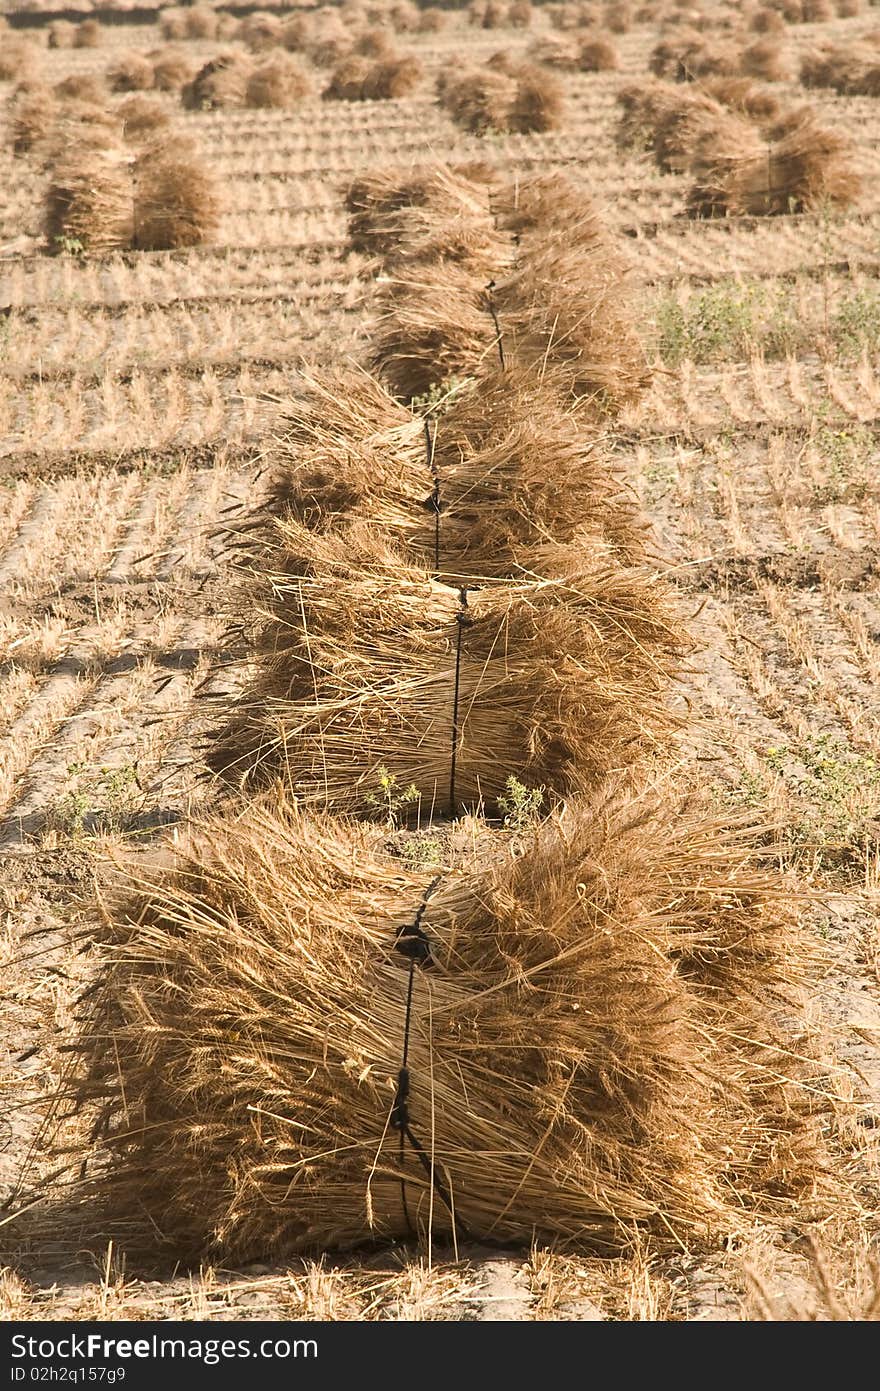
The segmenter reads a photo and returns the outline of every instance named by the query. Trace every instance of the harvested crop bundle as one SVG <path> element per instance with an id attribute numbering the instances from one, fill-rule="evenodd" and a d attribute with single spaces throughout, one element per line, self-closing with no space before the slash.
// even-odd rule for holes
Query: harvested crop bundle
<path id="1" fill-rule="evenodd" d="M 585 39 L 581 44 L 578 57 L 578 67 L 580 71 L 590 72 L 613 71 L 620 67 L 619 54 L 612 40 L 600 34 Z"/>
<path id="2" fill-rule="evenodd" d="M 435 6 L 429 6 L 422 8 L 419 16 L 418 33 L 432 33 L 439 32 L 446 27 L 447 20 L 446 11 Z"/>
<path id="3" fill-rule="evenodd" d="M 541 133 L 559 127 L 564 109 L 563 92 L 557 78 L 537 65 L 520 63 L 505 54 L 497 54 L 487 68 L 461 73 L 456 78 L 443 80 L 438 86 L 438 99 L 456 123 L 472 133 L 483 134 L 490 130 L 523 133 Z"/>
<path id="4" fill-rule="evenodd" d="M 238 36 L 253 53 L 263 53 L 281 45 L 283 37 L 283 26 L 280 18 L 267 12 L 256 12 L 246 16 L 241 20 L 238 30 Z"/>
<path id="5" fill-rule="evenodd" d="M 397 57 L 390 56 L 374 63 L 364 81 L 362 99 L 367 100 L 385 100 L 400 99 L 408 96 L 417 89 L 422 79 L 423 70 L 419 61 L 411 56 Z"/>
<path id="6" fill-rule="evenodd" d="M 551 35 L 538 40 L 529 47 L 527 55 L 530 62 L 570 72 L 578 71 L 580 54 L 578 46 L 569 38 Z"/>
<path id="7" fill-rule="evenodd" d="M 412 264 L 417 261 L 434 260 L 466 261 L 470 267 L 484 266 L 488 279 L 509 256 L 509 242 L 496 230 L 491 204 L 491 193 L 498 179 L 487 165 L 468 165 L 381 169 L 356 179 L 346 191 L 345 205 L 349 215 L 349 240 L 354 249 L 382 256 L 387 267 L 400 260 Z"/>
<path id="8" fill-rule="evenodd" d="M 54 88 L 55 96 L 65 102 L 75 101 L 98 105 L 108 104 L 108 89 L 102 77 L 97 74 L 83 73 L 70 75 L 57 83 Z"/>
<path id="9" fill-rule="evenodd" d="M 392 26 L 397 32 L 404 33 L 416 32 L 419 28 L 420 12 L 420 7 L 409 0 L 398 0 L 391 7 L 388 13 L 388 17 Z"/>
<path id="10" fill-rule="evenodd" d="M 755 11 L 749 22 L 749 27 L 753 32 L 771 35 L 779 35 L 785 33 L 786 25 L 783 15 L 775 8 L 763 7 Z"/>
<path id="11" fill-rule="evenodd" d="M 802 61 L 800 75 L 802 84 L 806 87 L 831 87 L 842 95 L 880 96 L 880 46 L 866 37 L 865 41 L 844 45 L 829 45 L 806 55 Z"/>
<path id="12" fill-rule="evenodd" d="M 562 86 L 554 76 L 538 67 L 524 63 L 514 70 L 516 90 L 507 118 L 507 129 L 516 133 L 543 133 L 560 127 L 564 113 L 564 98 Z"/>
<path id="13" fill-rule="evenodd" d="M 123 136 L 128 140 L 137 141 L 152 137 L 161 130 L 170 128 L 171 122 L 169 114 L 163 105 L 155 99 L 141 94 L 135 94 L 126 99 L 117 107 L 117 115 L 121 119 Z"/>
<path id="14" fill-rule="evenodd" d="M 155 90 L 179 93 L 195 77 L 197 69 L 185 53 L 172 47 L 151 52 L 148 56 L 153 66 L 154 84 Z"/>
<path id="15" fill-rule="evenodd" d="M 653 50 L 649 66 L 652 73 L 656 76 L 679 82 L 690 81 L 702 77 L 732 75 L 738 72 L 739 56 L 735 47 L 730 43 L 713 41 L 696 31 L 686 31 L 668 40 L 662 40 Z"/>
<path id="16" fill-rule="evenodd" d="M 192 110 L 215 109 L 243 107 L 246 101 L 247 89 L 254 65 L 251 58 L 239 52 L 228 52 L 217 56 L 202 67 L 191 82 L 182 89 L 182 99 L 185 107 Z"/>
<path id="17" fill-rule="evenodd" d="M 275 53 L 257 66 L 248 79 L 246 94 L 246 103 L 249 107 L 287 109 L 294 107 L 313 94 L 314 88 L 310 75 L 296 58 L 282 51 Z"/>
<path id="18" fill-rule="evenodd" d="M 220 204 L 216 179 L 188 140 L 161 141 L 141 155 L 135 166 L 134 245 L 141 250 L 163 250 L 202 245 L 213 239 L 219 222 Z"/>
<path id="19" fill-rule="evenodd" d="M 529 28 L 534 20 L 534 8 L 529 0 L 513 0 L 508 9 L 507 21 L 512 28 Z"/>
<path id="20" fill-rule="evenodd" d="M 107 70 L 107 81 L 112 91 L 117 92 L 143 91 L 152 88 L 154 79 L 152 63 L 143 55 L 132 51 L 121 55 Z"/>
<path id="21" fill-rule="evenodd" d="M 160 12 L 159 21 L 162 37 L 167 41 L 179 41 L 188 37 L 186 13 L 183 9 L 177 8 L 164 9 Z"/>
<path id="22" fill-rule="evenodd" d="M 354 51 L 364 56 L 374 58 L 382 58 L 392 55 L 394 51 L 393 38 L 389 31 L 378 27 L 373 27 L 366 30 L 356 39 Z"/>
<path id="23" fill-rule="evenodd" d="M 88 254 L 104 254 L 131 246 L 133 212 L 130 168 L 127 155 L 115 147 L 100 149 L 71 141 L 66 151 L 61 154 L 51 171 L 43 208 L 43 226 L 48 251 L 55 253 L 69 249 L 76 249 Z"/>
<path id="24" fill-rule="evenodd" d="M 693 165 L 694 184 L 688 194 L 687 211 L 691 217 L 738 215 L 778 215 L 829 206 L 851 207 L 861 195 L 862 179 L 853 157 L 854 151 L 847 137 L 822 125 L 808 107 L 787 122 L 784 135 L 768 148 L 761 148 L 758 141 L 753 152 L 745 154 L 743 140 L 696 151 Z"/>
<path id="25" fill-rule="evenodd" d="M 625 34 L 631 29 L 633 22 L 633 13 L 630 5 L 616 1 L 606 5 L 603 15 L 602 23 L 605 29 L 614 34 Z"/>
<path id="26" fill-rule="evenodd" d="M 40 65 L 40 54 L 34 43 L 14 35 L 4 39 L 0 47 L 0 81 L 8 81 L 23 82 L 35 79 Z"/>
<path id="27" fill-rule="evenodd" d="M 803 23 L 819 23 L 826 22 L 834 18 L 835 14 L 834 7 L 830 0 L 801 0 Z"/>
<path id="28" fill-rule="evenodd" d="M 750 45 L 743 49 L 740 58 L 740 70 L 744 75 L 762 79 L 766 81 L 780 82 L 789 80 L 792 76 L 792 69 L 780 45 L 772 40 L 763 40 Z"/>
<path id="29" fill-rule="evenodd" d="M 305 14 L 297 14 L 283 22 L 280 40 L 281 44 L 287 51 L 301 53 L 305 51 L 312 40 L 315 32 L 312 17 Z"/>
<path id="30" fill-rule="evenodd" d="M 351 54 L 335 67 L 328 85 L 322 95 L 325 100 L 359 101 L 364 99 L 364 87 L 373 66 L 370 60 L 361 55 Z"/>
<path id="31" fill-rule="evenodd" d="M 207 6 L 196 5 L 185 8 L 184 19 L 187 37 L 195 39 L 215 39 L 218 34 L 218 17 L 214 10 Z"/>
<path id="32" fill-rule="evenodd" d="M 235 705 L 210 757 L 212 767 L 236 785 L 264 784 L 282 776 L 303 802 L 339 811 L 370 812 L 384 770 L 402 786 L 418 790 L 413 815 L 454 814 L 464 808 L 494 812 L 510 775 L 561 798 L 667 745 L 675 724 L 666 697 L 685 639 L 666 590 L 650 570 L 623 569 L 594 534 L 565 548 L 550 543 L 532 553 L 526 578 L 486 584 L 464 595 L 413 563 L 376 528 L 357 521 L 323 534 L 308 530 L 292 520 L 278 522 L 277 574 L 258 582 L 268 620 L 257 640 L 258 673 Z"/>
<path id="33" fill-rule="evenodd" d="M 102 40 L 100 23 L 93 19 L 85 19 L 77 25 L 74 37 L 74 47 L 81 48 L 89 48 L 99 46 Z"/>
<path id="34" fill-rule="evenodd" d="M 250 802 L 234 817 L 205 822 L 183 839 L 166 869 L 143 869 L 105 913 L 105 959 L 97 988 L 81 1009 L 76 1098 L 105 1144 L 106 1163 L 84 1200 L 125 1216 L 141 1213 L 147 1246 L 175 1258 L 264 1258 L 434 1230 L 506 1242 L 570 1240 L 607 1254 L 625 1247 L 637 1228 L 678 1249 L 741 1232 L 757 1214 L 778 1218 L 842 1199 L 822 1133 L 831 1109 L 795 988 L 803 976 L 794 911 L 778 881 L 752 867 L 746 835 L 711 821 L 699 807 L 636 795 L 584 803 L 530 835 L 516 858 L 502 844 L 480 871 L 455 866 L 434 880 L 404 869 L 383 851 L 383 832 L 306 814 L 273 797 Z M 414 973 L 405 1118 L 434 1166 L 435 1186 L 394 1124 L 411 968 Z M 428 949 L 420 967 L 410 967 L 406 932 L 418 920 Z"/>
<path id="35" fill-rule="evenodd" d="M 276 515 L 288 512 L 311 530 L 327 531 L 347 519 L 371 520 L 412 559 L 450 582 L 474 576 L 513 576 L 529 569 L 531 554 L 552 538 L 562 544 L 591 529 L 627 564 L 645 560 L 647 542 L 645 527 L 632 494 L 598 442 L 585 438 L 582 423 L 534 373 L 509 369 L 489 373 L 453 392 L 441 413 L 426 420 L 400 404 L 366 373 L 352 372 L 308 378 L 305 393 L 287 404 L 269 454 L 273 476 L 271 511 Z"/>
<path id="36" fill-rule="evenodd" d="M 75 32 L 76 32 L 74 24 L 68 21 L 61 20 L 50 23 L 47 34 L 47 48 L 52 49 L 67 49 L 73 47 Z"/>
<path id="37" fill-rule="evenodd" d="M 665 172 L 680 172 L 688 168 L 695 145 L 706 132 L 712 130 L 725 115 L 723 106 L 703 91 L 688 87 L 682 88 L 663 83 L 645 83 L 628 85 L 620 90 L 617 99 L 623 109 L 617 131 L 617 142 L 621 148 L 635 147 L 649 150 L 659 168 Z"/>
<path id="38" fill-rule="evenodd" d="M 704 91 L 711 97 L 729 109 L 740 113 L 759 123 L 765 124 L 777 120 L 781 112 L 781 101 L 769 88 L 757 86 L 751 79 L 744 77 L 707 79 L 702 85 Z"/>
<path id="39" fill-rule="evenodd" d="M 9 105 L 8 115 L 13 154 L 20 155 L 29 153 L 45 141 L 51 132 L 58 113 L 58 103 L 52 89 L 44 84 L 27 82 L 16 88 Z"/>

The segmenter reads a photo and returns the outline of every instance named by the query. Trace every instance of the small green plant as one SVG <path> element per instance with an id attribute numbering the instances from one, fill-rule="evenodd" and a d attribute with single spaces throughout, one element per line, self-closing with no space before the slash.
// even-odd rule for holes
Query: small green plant
<path id="1" fill-rule="evenodd" d="M 832 734 L 819 734 L 795 746 L 770 747 L 765 752 L 766 762 L 803 806 L 803 815 L 791 829 L 795 843 L 809 844 L 817 854 L 822 867 L 831 868 L 850 861 L 861 861 L 868 845 L 877 841 L 877 826 L 880 815 L 880 765 L 875 758 L 853 749 L 844 739 Z"/>
<path id="2" fill-rule="evenodd" d="M 397 776 L 382 765 L 377 772 L 379 789 L 367 795 L 365 801 L 368 806 L 382 813 L 389 829 L 398 829 L 401 809 L 418 801 L 421 796 L 417 787 L 413 782 L 405 788 L 400 788 Z"/>
<path id="3" fill-rule="evenodd" d="M 442 414 L 462 391 L 472 384 L 473 378 L 453 376 L 433 385 L 427 392 L 412 398 L 411 407 L 414 413 L 428 415 Z"/>
<path id="4" fill-rule="evenodd" d="M 85 830 L 85 820 L 91 805 L 91 798 L 84 782 L 87 766 L 82 763 L 74 763 L 67 766 L 67 775 L 70 785 L 56 805 L 50 818 L 54 828 L 76 839 L 81 837 Z"/>
<path id="5" fill-rule="evenodd" d="M 399 847 L 401 858 L 409 870 L 416 871 L 437 867 L 442 863 L 443 853 L 442 841 L 437 837 L 426 835 L 415 835 L 407 838 Z"/>
<path id="6" fill-rule="evenodd" d="M 78 840 L 86 833 L 87 819 L 92 822 L 92 830 L 110 831 L 120 830 L 134 810 L 141 790 L 136 769 L 133 764 L 100 768 L 97 773 L 90 774 L 86 763 L 74 763 L 67 766 L 69 787 L 54 807 L 49 819 L 52 828 Z"/>
<path id="7" fill-rule="evenodd" d="M 875 353 L 880 347 L 880 295 L 872 288 L 858 290 L 841 301 L 831 324 L 831 331 L 840 355 L 845 358 L 858 358 L 865 349 Z"/>
<path id="8" fill-rule="evenodd" d="M 505 793 L 498 797 L 498 806 L 503 815 L 503 824 L 508 830 L 519 831 L 527 830 L 539 820 L 544 802 L 544 787 L 529 788 L 513 775 L 506 779 Z"/>
<path id="9" fill-rule="evenodd" d="M 85 247 L 83 243 L 79 238 L 73 237 L 63 234 L 59 234 L 54 238 L 56 248 L 59 253 L 78 257 L 82 257 L 85 252 Z"/>
<path id="10" fill-rule="evenodd" d="M 868 490 L 867 468 L 873 451 L 873 434 L 866 426 L 857 425 L 844 429 L 834 429 L 823 425 L 816 435 L 816 445 L 827 464 L 827 479 L 814 485 L 813 492 L 815 501 L 820 504 L 834 503 L 846 500 L 857 501 L 863 499 Z"/>
<path id="11" fill-rule="evenodd" d="M 708 288 L 683 300 L 674 294 L 659 300 L 656 310 L 658 352 L 664 362 L 674 367 L 687 358 L 699 364 L 737 359 L 759 348 L 769 357 L 783 357 L 801 345 L 804 333 L 790 287 L 745 283 L 728 283 Z"/>

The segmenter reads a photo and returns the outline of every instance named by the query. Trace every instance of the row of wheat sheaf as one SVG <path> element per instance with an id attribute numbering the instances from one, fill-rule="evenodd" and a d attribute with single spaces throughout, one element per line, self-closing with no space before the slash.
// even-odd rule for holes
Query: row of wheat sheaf
<path id="1" fill-rule="evenodd" d="M 699 1244 L 842 1194 L 832 1143 L 835 1104 L 800 1005 L 805 969 L 789 887 L 754 864 L 749 828 L 724 821 L 681 765 L 688 706 L 674 697 L 688 635 L 638 509 L 608 452 L 616 415 L 647 386 L 620 254 L 585 194 L 554 175 L 511 184 L 483 165 L 366 177 L 348 191 L 352 245 L 371 254 L 377 279 L 369 365 L 314 378 L 285 411 L 275 439 L 269 525 L 250 534 L 252 569 L 242 612 L 255 625 L 253 681 L 224 717 L 210 759 L 227 786 L 217 810 L 177 840 L 171 865 L 146 869 L 107 908 L 102 975 L 82 1005 L 76 1104 L 90 1115 L 105 1158 L 83 1195 L 142 1221 L 151 1241 L 179 1256 L 267 1254 L 422 1234 L 508 1241 L 567 1238 L 603 1251 L 620 1249 L 637 1230 L 660 1243 Z"/>

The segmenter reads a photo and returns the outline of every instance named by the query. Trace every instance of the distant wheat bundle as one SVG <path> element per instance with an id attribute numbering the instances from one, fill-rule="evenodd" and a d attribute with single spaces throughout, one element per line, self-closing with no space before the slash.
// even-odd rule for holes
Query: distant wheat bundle
<path id="1" fill-rule="evenodd" d="M 108 88 L 102 77 L 97 74 L 83 73 L 73 74 L 58 82 L 53 89 L 56 97 L 65 102 L 81 102 L 97 106 L 109 106 Z"/>
<path id="2" fill-rule="evenodd" d="M 513 368 L 486 374 L 455 393 L 436 416 L 415 416 L 362 371 L 316 375 L 306 381 L 307 393 L 287 404 L 269 454 L 272 467 L 272 512 L 289 512 L 312 530 L 326 531 L 353 517 L 371 520 L 412 559 L 450 583 L 480 576 L 512 576 L 528 570 L 532 555 L 549 541 L 568 542 L 592 528 L 627 564 L 645 559 L 646 535 L 637 505 L 598 441 L 584 437 L 582 421 L 535 374 Z"/>
<path id="3" fill-rule="evenodd" d="M 154 138 L 160 130 L 170 129 L 171 121 L 169 113 L 159 101 L 146 95 L 135 94 L 122 101 L 116 110 L 122 124 L 124 138 L 131 141 L 141 141 Z"/>
<path id="4" fill-rule="evenodd" d="M 349 238 L 353 248 L 382 257 L 388 267 L 400 262 L 440 260 L 465 261 L 471 267 L 482 261 L 488 280 L 509 253 L 509 242 L 497 231 L 491 205 L 491 192 L 499 180 L 488 165 L 474 163 L 470 165 L 415 167 L 409 172 L 394 167 L 376 170 L 355 180 L 346 190 L 345 205 L 349 215 Z"/>
<path id="5" fill-rule="evenodd" d="M 266 12 L 255 12 L 246 16 L 241 20 L 238 31 L 238 36 L 252 52 L 262 54 L 281 45 L 283 36 L 283 26 L 280 17 Z"/>
<path id="6" fill-rule="evenodd" d="M 722 40 L 712 40 L 697 31 L 683 31 L 671 38 L 662 40 L 652 52 L 649 63 L 650 70 L 655 76 L 681 82 L 711 76 L 735 75 L 739 66 L 739 56 L 734 46 Z"/>
<path id="7" fill-rule="evenodd" d="M 515 62 L 500 54 L 504 61 L 485 68 L 461 72 L 453 78 L 444 76 L 438 85 L 438 99 L 456 123 L 472 133 L 483 134 L 489 131 L 525 133 L 542 133 L 560 127 L 564 113 L 563 89 L 552 73 L 537 65 Z"/>
<path id="8" fill-rule="evenodd" d="M 106 910 L 103 972 L 81 1008 L 75 1099 L 104 1145 L 104 1165 L 91 1164 L 82 1202 L 141 1226 L 145 1245 L 175 1258 L 252 1258 L 346 1246 L 429 1231 L 509 1242 L 564 1239 L 608 1254 L 630 1243 L 635 1228 L 677 1248 L 737 1233 L 757 1215 L 779 1219 L 843 1199 L 822 1135 L 830 1114 L 821 1060 L 814 1061 L 796 989 L 804 971 L 792 909 L 776 880 L 753 869 L 747 837 L 681 800 L 621 794 L 580 804 L 527 837 L 515 857 L 502 839 L 479 871 L 464 865 L 435 877 L 405 870 L 382 850 L 384 832 L 304 813 L 272 795 L 196 827 L 177 844 L 169 867 L 137 872 Z M 427 960 L 414 974 L 406 1120 L 431 1161 L 435 1185 L 395 1127 L 394 1103 L 403 1047 L 410 961 L 397 946 L 421 909 Z"/>
<path id="9" fill-rule="evenodd" d="M 8 115 L 13 153 L 17 155 L 29 153 L 39 146 L 49 137 L 58 114 L 58 103 L 53 90 L 44 84 L 28 82 L 20 85 L 14 91 L 8 107 Z"/>
<path id="10" fill-rule="evenodd" d="M 580 71 L 589 72 L 615 71 L 620 65 L 620 57 L 616 46 L 609 37 L 601 34 L 596 34 L 582 41 L 579 51 L 577 66 Z"/>
<path id="11" fill-rule="evenodd" d="M 204 65 L 192 80 L 182 90 L 183 106 L 192 110 L 241 107 L 245 105 L 248 85 L 253 69 L 253 61 L 249 56 L 239 52 L 228 52 L 218 56 Z"/>
<path id="12" fill-rule="evenodd" d="M 96 148 L 92 143 L 71 142 L 63 146 L 51 171 L 43 208 L 43 227 L 48 250 L 56 252 L 71 246 L 90 253 L 104 254 L 129 247 L 132 241 L 133 211 L 129 157 L 112 142 L 109 148 Z"/>
<path id="13" fill-rule="evenodd" d="M 286 109 L 294 107 L 313 94 L 314 85 L 308 72 L 296 58 L 282 51 L 273 54 L 254 69 L 248 80 L 246 92 L 246 103 L 249 107 Z"/>
<path id="14" fill-rule="evenodd" d="M 830 87 L 843 95 L 880 96 L 880 44 L 875 36 L 866 36 L 864 40 L 846 45 L 829 45 L 806 56 L 802 61 L 800 76 L 804 87 Z"/>
<path id="15" fill-rule="evenodd" d="M 173 48 L 166 48 L 152 51 L 148 56 L 153 65 L 154 84 L 155 90 L 179 93 L 186 85 L 192 81 L 196 73 L 196 68 L 186 54 Z"/>
<path id="16" fill-rule="evenodd" d="M 549 35 L 535 41 L 527 51 L 527 58 L 531 63 L 569 72 L 577 71 L 579 67 L 579 50 L 577 44 L 570 39 L 555 35 Z"/>
<path id="17" fill-rule="evenodd" d="M 636 147 L 649 150 L 659 168 L 665 172 L 681 172 L 688 168 L 695 145 L 707 131 L 711 131 L 724 116 L 724 107 L 706 92 L 689 87 L 682 89 L 663 83 L 645 82 L 624 87 L 618 94 L 618 102 L 623 108 L 617 131 L 617 143 L 622 148 Z"/>
<path id="18" fill-rule="evenodd" d="M 789 80 L 792 75 L 791 67 L 780 45 L 772 40 L 762 40 L 745 47 L 740 56 L 740 70 L 745 75 L 776 82 Z"/>
<path id="19" fill-rule="evenodd" d="M 153 86 L 154 76 L 152 63 L 142 54 L 132 51 L 120 55 L 107 70 L 107 82 L 113 92 L 128 92 L 148 90 Z"/>
<path id="20" fill-rule="evenodd" d="M 372 59 L 353 53 L 338 64 L 323 95 L 326 100 L 365 101 L 398 99 L 410 95 L 420 83 L 423 75 L 421 64 L 415 57 L 399 57 L 389 54 L 379 59 Z"/>
<path id="21" fill-rule="evenodd" d="M 525 578 L 474 589 L 464 606 L 457 586 L 440 583 L 365 522 L 317 535 L 291 520 L 279 522 L 279 552 L 269 585 L 260 577 L 250 608 L 263 602 L 268 620 L 257 638 L 257 674 L 233 709 L 209 759 L 231 782 L 260 784 L 281 776 L 304 802 L 340 811 L 365 812 L 372 806 L 382 769 L 418 792 L 420 815 L 480 808 L 493 812 L 511 774 L 561 797 L 666 744 L 675 722 L 665 696 L 685 641 L 666 589 L 649 570 L 624 570 L 595 536 L 566 548 L 551 543 L 532 555 L 533 568 Z"/>
<path id="22" fill-rule="evenodd" d="M 89 48 L 99 46 L 102 41 L 102 34 L 101 27 L 97 20 L 91 19 L 86 19 L 77 24 L 74 39 L 74 47 L 81 48 Z"/>
<path id="23" fill-rule="evenodd" d="M 848 137 L 821 124 L 812 109 L 806 108 L 785 122 L 785 134 L 768 147 L 761 147 L 757 140 L 754 152 L 745 153 L 742 141 L 724 148 L 710 146 L 696 154 L 692 169 L 694 183 L 688 193 L 687 208 L 690 217 L 737 215 L 779 215 L 827 206 L 848 207 L 858 201 L 862 187 L 862 179 L 854 160 L 854 147 Z"/>
<path id="24" fill-rule="evenodd" d="M 748 77 L 710 78 L 700 86 L 714 100 L 760 124 L 776 121 L 781 114 L 782 106 L 780 99 L 767 87 L 759 86 Z"/>
<path id="25" fill-rule="evenodd" d="M 164 250 L 201 245 L 211 240 L 216 233 L 220 212 L 219 191 L 216 179 L 188 140 L 178 139 L 160 139 L 141 154 L 135 166 L 134 223 L 133 245 L 142 250 Z"/>

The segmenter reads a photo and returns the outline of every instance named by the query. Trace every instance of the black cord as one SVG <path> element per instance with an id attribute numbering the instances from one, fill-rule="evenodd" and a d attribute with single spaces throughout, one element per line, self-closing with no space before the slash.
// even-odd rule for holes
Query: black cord
<path id="1" fill-rule="evenodd" d="M 427 415 L 424 419 L 424 426 L 427 462 L 433 479 L 433 486 L 429 504 L 434 513 L 434 573 L 435 579 L 439 571 L 440 541 L 440 516 L 441 512 L 440 493 L 440 479 L 435 460 L 435 450 L 438 425 L 435 424 L 434 432 L 432 438 L 430 426 L 430 419 Z"/>
<path id="2" fill-rule="evenodd" d="M 486 299 L 488 310 L 492 318 L 496 333 L 496 344 L 498 351 L 501 369 L 505 371 L 505 357 L 503 345 L 503 338 L 492 292 L 496 285 L 494 278 L 486 287 Z"/>
<path id="3" fill-rule="evenodd" d="M 454 819 L 457 807 L 456 787 L 457 757 L 460 733 L 459 722 L 460 678 L 463 628 L 473 622 L 468 613 L 467 586 L 459 590 L 460 609 L 456 616 L 457 632 L 452 724 L 449 795 L 449 815 Z"/>

